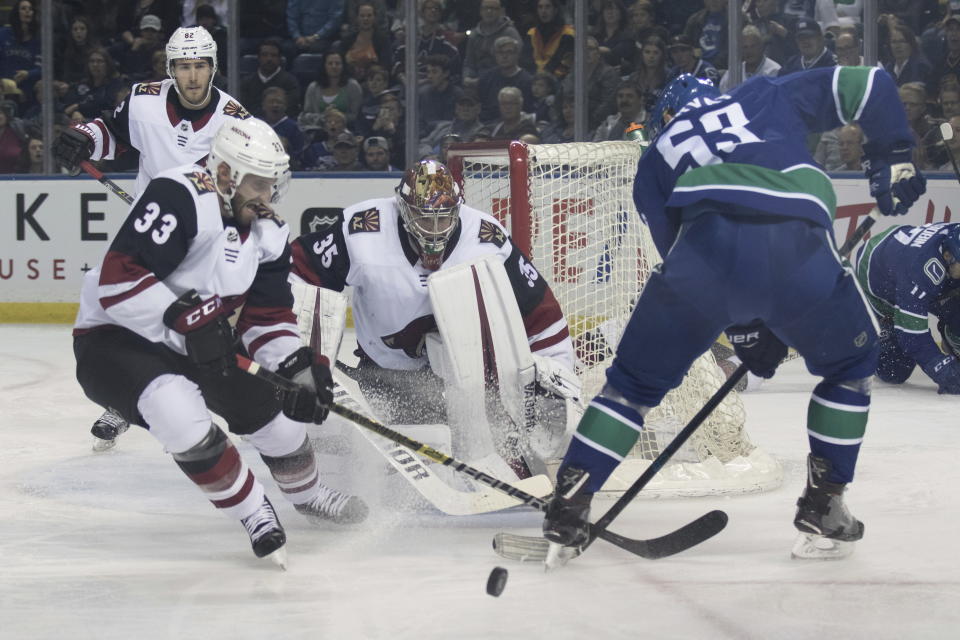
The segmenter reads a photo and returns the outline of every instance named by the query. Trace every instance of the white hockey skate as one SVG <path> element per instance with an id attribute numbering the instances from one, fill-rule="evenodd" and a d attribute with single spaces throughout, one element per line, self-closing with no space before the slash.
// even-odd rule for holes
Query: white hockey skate
<path id="1" fill-rule="evenodd" d="M 364 521 L 370 511 L 364 501 L 359 497 L 346 494 L 321 484 L 317 495 L 310 502 L 294 505 L 296 510 L 307 517 L 313 524 L 321 524 L 327 522 L 333 522 L 337 524 L 355 524 Z"/>
<path id="2" fill-rule="evenodd" d="M 808 458 L 808 476 L 807 487 L 797 503 L 798 507 L 794 522 L 795 526 L 800 532 L 791 551 L 791 556 L 795 559 L 833 560 L 846 558 L 853 553 L 855 541 L 862 538 L 864 531 L 863 523 L 854 518 L 843 501 L 844 483 L 834 483 L 826 480 L 832 467 L 830 461 L 810 454 Z"/>

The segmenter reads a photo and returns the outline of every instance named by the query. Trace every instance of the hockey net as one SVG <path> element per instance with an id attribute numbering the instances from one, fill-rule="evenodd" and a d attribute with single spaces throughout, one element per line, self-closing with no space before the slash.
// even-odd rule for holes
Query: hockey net
<path id="1" fill-rule="evenodd" d="M 641 289 L 660 258 L 651 237 L 632 204 L 632 188 L 640 150 L 635 142 L 618 142 L 529 145 L 518 142 L 453 144 L 447 155 L 452 172 L 462 181 L 467 204 L 496 216 L 510 231 L 513 240 L 546 276 L 568 320 L 578 356 L 578 373 L 587 399 L 601 389 L 606 368 Z M 644 496 L 699 495 L 759 491 L 777 487 L 782 479 L 779 464 L 751 442 L 744 429 L 745 414 L 741 398 L 732 391 L 686 444 L 640 495 Z M 694 363 L 681 386 L 669 393 L 662 404 L 648 415 L 644 431 L 633 451 L 604 486 L 604 491 L 623 492 L 722 384 L 726 377 L 709 351 Z"/>

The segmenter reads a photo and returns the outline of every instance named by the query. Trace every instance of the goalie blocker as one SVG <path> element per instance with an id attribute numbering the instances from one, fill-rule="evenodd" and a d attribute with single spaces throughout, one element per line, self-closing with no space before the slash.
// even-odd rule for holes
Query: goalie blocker
<path id="1" fill-rule="evenodd" d="M 563 362 L 532 353 L 517 302 L 502 262 L 491 255 L 436 272 L 428 278 L 429 295 L 439 334 L 428 334 L 426 345 L 431 369 L 445 382 L 447 411 L 451 423 L 461 429 L 460 446 L 466 446 L 471 456 L 484 455 L 495 450 L 520 478 L 546 471 L 546 462 L 562 453 L 582 413 L 580 380 Z"/>

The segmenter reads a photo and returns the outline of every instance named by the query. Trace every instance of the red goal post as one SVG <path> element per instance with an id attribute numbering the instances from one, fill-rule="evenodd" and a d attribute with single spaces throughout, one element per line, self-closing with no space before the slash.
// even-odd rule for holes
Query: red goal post
<path id="1" fill-rule="evenodd" d="M 588 399 L 603 385 L 605 368 L 642 287 L 660 258 L 645 225 L 633 206 L 632 187 L 641 148 L 635 142 L 615 142 L 530 145 L 515 140 L 454 144 L 448 150 L 448 165 L 463 187 L 466 204 L 494 215 L 510 232 L 513 242 L 526 253 L 549 282 L 569 322 L 578 358 L 578 372 Z M 684 447 L 643 492 L 649 495 L 700 495 L 757 491 L 778 487 L 782 476 L 779 463 L 750 442 L 744 428 L 746 416 L 739 395 L 732 392 Z M 661 406 L 651 412 L 638 445 L 605 486 L 605 491 L 623 491 L 640 473 L 726 379 L 709 351 L 696 361 L 680 387 L 668 394 Z"/>

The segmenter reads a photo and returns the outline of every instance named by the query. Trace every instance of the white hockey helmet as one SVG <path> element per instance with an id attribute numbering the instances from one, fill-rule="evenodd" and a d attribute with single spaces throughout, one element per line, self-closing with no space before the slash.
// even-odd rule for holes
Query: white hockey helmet
<path id="1" fill-rule="evenodd" d="M 200 26 L 186 28 L 182 27 L 175 30 L 168 40 L 165 49 L 167 60 L 167 72 L 169 77 L 174 80 L 174 85 L 179 95 L 180 90 L 173 72 L 173 64 L 174 60 L 193 59 L 209 59 L 211 64 L 211 75 L 208 84 L 207 93 L 208 96 L 218 67 L 217 58 L 217 45 L 213 38 L 207 30 Z"/>
<path id="2" fill-rule="evenodd" d="M 279 137 L 270 125 L 259 119 L 250 117 L 245 119 L 232 119 L 223 125 L 214 136 L 206 164 L 207 171 L 213 179 L 217 191 L 224 199 L 228 208 L 237 188 L 247 174 L 276 179 L 272 189 L 271 203 L 276 203 L 281 200 L 289 184 L 289 157 L 285 150 Z M 220 163 L 226 163 L 230 169 L 230 184 L 226 191 L 221 190 L 217 177 L 217 171 Z"/>

